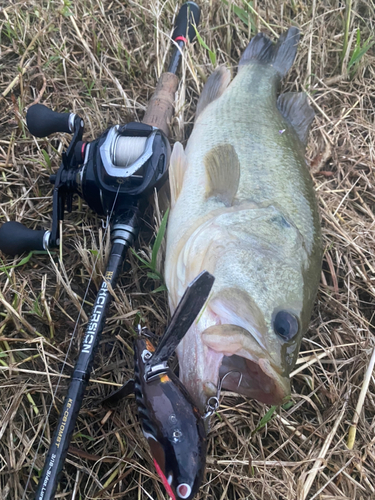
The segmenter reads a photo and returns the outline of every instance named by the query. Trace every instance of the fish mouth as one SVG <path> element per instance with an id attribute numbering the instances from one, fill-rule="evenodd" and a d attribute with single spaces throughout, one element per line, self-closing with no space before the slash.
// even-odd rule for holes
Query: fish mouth
<path id="1" fill-rule="evenodd" d="M 219 377 L 222 382 L 222 388 L 229 391 L 238 393 L 268 405 L 274 405 L 283 404 L 290 394 L 290 384 L 289 379 L 280 376 L 272 366 L 269 360 L 265 358 L 261 358 L 255 361 L 236 355 L 224 356 L 219 371 Z"/>
<path id="2" fill-rule="evenodd" d="M 221 324 L 207 328 L 199 335 L 201 342 L 194 356 L 180 358 L 180 376 L 181 380 L 202 412 L 204 411 L 208 399 L 217 394 L 217 387 L 242 395 L 268 405 L 279 405 L 285 403 L 290 395 L 290 381 L 288 377 L 281 373 L 282 369 L 275 362 L 271 356 L 249 331 L 236 325 L 225 325 Z"/>

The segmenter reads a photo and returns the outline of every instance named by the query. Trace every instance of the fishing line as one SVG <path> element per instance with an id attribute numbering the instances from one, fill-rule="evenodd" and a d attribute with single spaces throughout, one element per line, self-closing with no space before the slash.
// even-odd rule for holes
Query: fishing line
<path id="1" fill-rule="evenodd" d="M 38 455 L 39 451 L 45 432 L 53 406 L 57 392 L 59 388 L 62 377 L 75 336 L 83 309 L 83 305 L 85 302 L 93 276 L 99 257 L 99 252 L 95 259 L 94 264 L 82 301 L 76 322 L 75 323 L 73 331 L 63 363 L 57 382 L 55 390 L 52 396 L 52 400 L 48 410 L 44 426 L 43 427 L 42 432 L 33 461 L 31 465 L 30 470 L 25 487 L 24 493 L 21 500 L 26 500 L 25 496 L 30 482 L 31 477 Z M 105 228 L 101 243 L 103 246 L 109 227 L 109 220 L 111 219 L 121 186 L 119 184 L 110 213 L 107 217 Z M 47 250 L 52 263 L 52 256 L 48 249 Z"/>

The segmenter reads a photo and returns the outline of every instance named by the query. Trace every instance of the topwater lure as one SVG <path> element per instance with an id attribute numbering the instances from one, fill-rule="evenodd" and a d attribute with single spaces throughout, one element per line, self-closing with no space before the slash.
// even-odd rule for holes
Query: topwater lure
<path id="1" fill-rule="evenodd" d="M 195 319 L 208 297 L 214 281 L 213 276 L 204 271 L 189 285 L 178 306 L 166 331 L 156 349 L 149 339 L 138 338 L 135 342 L 135 380 L 130 380 L 120 389 L 104 400 L 102 404 L 111 405 L 134 391 L 143 433 L 149 444 L 155 467 L 168 493 L 173 500 L 181 499 L 188 500 L 192 499 L 200 487 L 204 474 L 207 443 L 204 419 L 185 388 L 166 363 Z M 147 334 L 147 330 L 143 328 L 142 333 Z"/>

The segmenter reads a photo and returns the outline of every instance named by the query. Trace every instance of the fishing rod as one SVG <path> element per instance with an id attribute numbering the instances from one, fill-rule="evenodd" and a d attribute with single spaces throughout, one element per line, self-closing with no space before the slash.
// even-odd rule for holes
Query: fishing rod
<path id="1" fill-rule="evenodd" d="M 83 142 L 84 121 L 76 114 L 55 112 L 42 105 L 37 104 L 29 108 L 26 118 L 28 129 L 33 136 L 42 137 L 58 132 L 73 133 L 69 146 L 62 156 L 62 161 L 57 173 L 49 178 L 54 187 L 53 198 L 52 229 L 47 231 L 32 230 L 15 221 L 6 222 L 0 229 L 0 250 L 9 255 L 14 255 L 33 250 L 50 250 L 60 245 L 60 224 L 64 217 L 64 211 L 72 212 L 73 195 L 78 194 L 96 214 L 108 217 L 111 225 L 111 248 L 106 270 L 93 307 L 70 383 L 39 481 L 35 498 L 39 500 L 49 500 L 54 498 L 72 435 L 93 365 L 94 358 L 105 323 L 107 311 L 112 298 L 110 290 L 115 288 L 124 262 L 127 250 L 134 242 L 140 230 L 140 202 L 146 198 L 165 181 L 170 154 L 169 136 L 169 125 L 173 112 L 173 105 L 178 83 L 176 74 L 181 56 L 181 50 L 188 40 L 192 41 L 195 35 L 193 24 L 199 25 L 200 8 L 193 2 L 187 2 L 180 8 L 172 38 L 176 44 L 167 73 L 162 74 L 154 94 L 151 99 L 142 123 L 136 122 L 113 126 L 92 142 Z"/>

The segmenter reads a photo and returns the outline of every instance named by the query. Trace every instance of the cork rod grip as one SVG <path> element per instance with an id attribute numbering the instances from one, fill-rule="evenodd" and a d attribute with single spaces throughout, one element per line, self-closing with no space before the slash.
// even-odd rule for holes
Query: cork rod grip
<path id="1" fill-rule="evenodd" d="M 159 128 L 169 137 L 169 128 L 174 110 L 175 93 L 176 93 L 179 81 L 177 75 L 167 72 L 161 75 L 154 93 L 150 100 L 144 117 L 143 122 L 149 125 Z"/>

